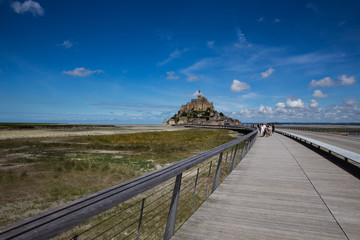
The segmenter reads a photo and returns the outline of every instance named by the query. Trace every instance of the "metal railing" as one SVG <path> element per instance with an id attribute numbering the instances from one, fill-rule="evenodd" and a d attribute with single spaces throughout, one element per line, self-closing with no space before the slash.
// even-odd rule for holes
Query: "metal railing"
<path id="1" fill-rule="evenodd" d="M 305 143 L 307 143 L 318 148 L 328 152 L 332 154 L 334 153 L 344 158 L 345 161 L 351 160 L 357 163 L 360 163 L 360 154 L 341 148 L 336 146 L 319 141 L 308 137 L 293 133 L 281 130 L 276 130 L 276 132 L 288 137 L 296 139 Z"/>
<path id="2" fill-rule="evenodd" d="M 257 130 L 253 130 L 251 133 L 212 149 L 182 160 L 163 168 L 85 197 L 14 224 L 2 229 L 0 233 L 0 239 L 48 239 L 54 237 L 58 239 L 169 239 L 174 233 L 210 195 L 243 158 L 256 140 Z"/>
<path id="3" fill-rule="evenodd" d="M 328 133 L 345 135 L 346 136 L 351 136 L 360 137 L 360 128 L 335 128 L 313 127 L 302 127 L 284 126 L 276 126 L 276 128 L 283 129 L 287 129 L 303 131 L 316 132 Z"/>

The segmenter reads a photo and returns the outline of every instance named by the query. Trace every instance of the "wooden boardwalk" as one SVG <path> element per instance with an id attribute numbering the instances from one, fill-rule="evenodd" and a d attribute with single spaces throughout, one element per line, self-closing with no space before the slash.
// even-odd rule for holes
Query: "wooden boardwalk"
<path id="1" fill-rule="evenodd" d="M 208 199 L 173 236 L 172 240 L 189 239 L 319 239 L 355 239 L 360 239 L 360 180 L 351 175 L 328 160 L 299 143 L 282 135 L 275 134 L 271 137 L 258 137 L 255 144 L 248 154 L 238 166 Z"/>

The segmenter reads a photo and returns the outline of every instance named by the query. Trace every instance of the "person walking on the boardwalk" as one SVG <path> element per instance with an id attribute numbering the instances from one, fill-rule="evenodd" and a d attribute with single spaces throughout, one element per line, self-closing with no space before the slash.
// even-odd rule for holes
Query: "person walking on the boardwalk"
<path id="1" fill-rule="evenodd" d="M 263 123 L 261 126 L 261 137 L 264 137 L 266 130 L 266 124 Z"/>
<path id="2" fill-rule="evenodd" d="M 268 133 L 271 137 L 272 134 L 272 130 L 273 132 L 272 127 L 272 126 L 271 123 L 268 127 Z"/>

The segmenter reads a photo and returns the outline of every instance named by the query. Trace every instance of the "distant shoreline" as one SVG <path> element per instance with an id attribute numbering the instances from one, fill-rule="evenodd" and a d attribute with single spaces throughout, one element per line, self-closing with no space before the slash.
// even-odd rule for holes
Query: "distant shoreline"
<path id="1" fill-rule="evenodd" d="M 0 139 L 29 138 L 57 137 L 84 136 L 105 135 L 124 134 L 128 134 L 146 132 L 173 131 L 184 130 L 184 127 L 176 127 L 151 124 L 140 124 L 118 124 L 116 125 L 112 124 L 107 125 L 101 124 L 97 125 L 93 124 L 37 124 L 0 124 Z"/>

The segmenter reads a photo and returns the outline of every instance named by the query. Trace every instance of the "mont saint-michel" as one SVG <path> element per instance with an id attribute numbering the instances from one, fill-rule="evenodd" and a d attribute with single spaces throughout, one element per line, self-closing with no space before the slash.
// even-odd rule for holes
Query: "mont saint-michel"
<path id="1" fill-rule="evenodd" d="M 191 99 L 191 101 L 186 103 L 186 104 L 181 106 L 179 111 L 172 117 L 168 120 L 164 120 L 163 125 L 174 125 L 191 124 L 214 125 L 229 125 L 227 124 L 236 125 L 241 125 L 241 121 L 225 116 L 221 111 L 220 113 L 215 110 L 213 103 L 208 101 L 207 98 L 202 95 L 199 88 L 199 92 L 197 98 L 198 99 Z"/>

